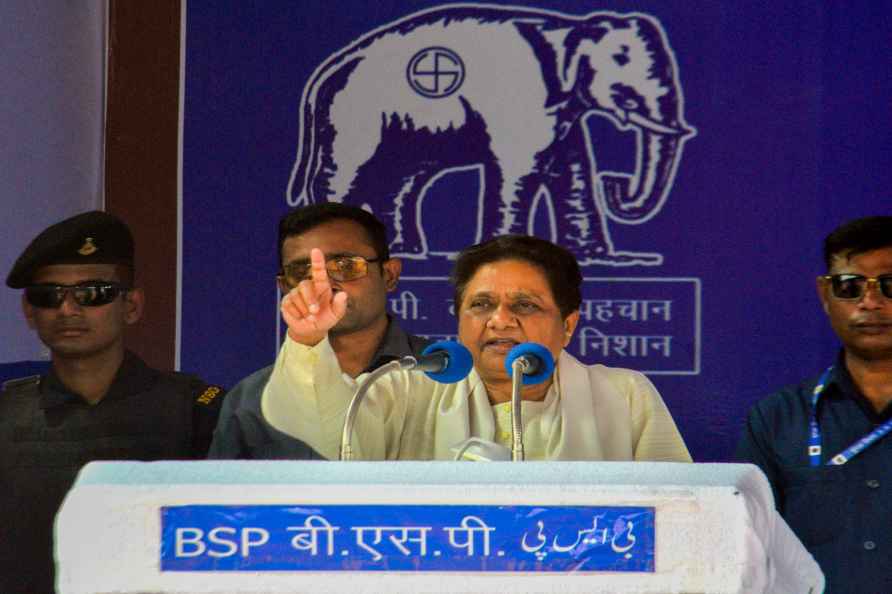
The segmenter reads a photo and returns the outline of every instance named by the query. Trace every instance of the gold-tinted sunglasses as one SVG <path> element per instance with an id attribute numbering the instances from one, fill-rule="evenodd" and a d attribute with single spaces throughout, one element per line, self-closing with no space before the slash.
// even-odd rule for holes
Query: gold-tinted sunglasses
<path id="1" fill-rule="evenodd" d="M 368 274 L 368 263 L 382 261 L 382 258 L 367 258 L 356 255 L 336 255 L 326 259 L 326 268 L 329 278 L 336 281 L 345 282 L 360 279 Z M 280 271 L 279 278 L 283 279 L 289 287 L 296 287 L 301 281 L 311 279 L 311 263 L 307 260 L 298 260 L 287 263 Z"/>

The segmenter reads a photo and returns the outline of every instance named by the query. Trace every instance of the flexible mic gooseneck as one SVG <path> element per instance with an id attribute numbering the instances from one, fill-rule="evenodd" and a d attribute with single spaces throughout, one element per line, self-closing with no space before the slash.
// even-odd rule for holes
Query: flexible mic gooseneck
<path id="1" fill-rule="evenodd" d="M 438 341 L 425 348 L 420 357 L 408 356 L 388 363 L 371 372 L 356 391 L 348 407 L 342 432 L 340 460 L 352 460 L 353 454 L 351 442 L 353 429 L 360 404 L 371 385 L 380 377 L 394 370 L 422 371 L 435 381 L 443 383 L 455 383 L 466 377 L 473 366 L 472 356 L 466 347 L 454 341 Z"/>
<path id="2" fill-rule="evenodd" d="M 520 344 L 511 349 L 505 359 L 506 370 L 512 379 L 512 461 L 524 461 L 522 412 L 520 392 L 522 385 L 532 385 L 540 383 L 551 377 L 554 369 L 554 360 L 549 350 L 540 344 L 531 342 Z"/>

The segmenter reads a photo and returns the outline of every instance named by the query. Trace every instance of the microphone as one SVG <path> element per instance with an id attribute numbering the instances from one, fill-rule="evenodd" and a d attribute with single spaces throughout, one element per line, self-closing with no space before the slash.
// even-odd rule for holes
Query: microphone
<path id="1" fill-rule="evenodd" d="M 348 407 L 342 432 L 340 455 L 341 460 L 353 460 L 352 434 L 359 406 L 369 388 L 380 377 L 394 370 L 423 371 L 433 380 L 443 383 L 455 383 L 465 378 L 469 373 L 473 365 L 472 357 L 467 348 L 455 341 L 438 341 L 426 347 L 419 358 L 408 356 L 388 363 L 371 372 L 354 394 Z"/>
<path id="2" fill-rule="evenodd" d="M 554 359 L 549 350 L 537 343 L 529 342 L 520 344 L 511 349 L 505 359 L 505 366 L 510 378 L 515 374 L 513 370 L 515 361 L 519 362 L 521 371 L 523 375 L 522 380 L 523 385 L 532 385 L 540 383 L 548 379 L 554 370 Z"/>
<path id="3" fill-rule="evenodd" d="M 512 392 L 511 396 L 512 412 L 512 440 L 511 457 L 512 461 L 523 461 L 525 457 L 523 442 L 523 433 L 521 397 L 521 385 L 531 385 L 541 383 L 550 377 L 554 369 L 554 361 L 550 352 L 543 346 L 537 343 L 528 342 L 519 344 L 510 350 L 505 359 L 505 364 L 508 374 L 512 379 Z"/>
<path id="4" fill-rule="evenodd" d="M 438 341 L 425 348 L 419 358 L 409 356 L 401 359 L 401 369 L 423 371 L 432 379 L 441 383 L 455 383 L 465 378 L 469 373 L 473 365 L 472 357 L 468 349 L 458 342 L 452 341 Z"/>

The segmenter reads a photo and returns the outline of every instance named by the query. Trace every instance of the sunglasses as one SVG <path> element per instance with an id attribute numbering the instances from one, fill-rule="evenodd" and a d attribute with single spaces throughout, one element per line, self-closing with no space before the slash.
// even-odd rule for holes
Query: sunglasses
<path id="1" fill-rule="evenodd" d="M 869 285 L 875 284 L 884 297 L 888 299 L 892 299 L 892 274 L 888 274 L 875 277 L 866 277 L 861 275 L 849 274 L 836 274 L 834 275 L 825 275 L 821 276 L 822 279 L 831 283 L 831 291 L 834 298 L 841 300 L 857 300 L 863 297 Z"/>
<path id="2" fill-rule="evenodd" d="M 111 303 L 120 295 L 127 292 L 130 288 L 117 283 L 109 282 L 86 282 L 81 284 L 71 285 L 40 284 L 30 286 L 25 289 L 25 296 L 28 303 L 35 307 L 42 308 L 59 308 L 70 292 L 75 302 L 80 306 L 97 307 Z"/>
<path id="3" fill-rule="evenodd" d="M 326 260 L 325 265 L 329 278 L 341 282 L 356 280 L 367 275 L 369 263 L 381 261 L 381 258 L 367 258 L 360 256 L 335 256 Z M 282 269 L 280 275 L 291 288 L 295 287 L 302 281 L 312 278 L 310 262 L 305 260 L 289 262 Z"/>

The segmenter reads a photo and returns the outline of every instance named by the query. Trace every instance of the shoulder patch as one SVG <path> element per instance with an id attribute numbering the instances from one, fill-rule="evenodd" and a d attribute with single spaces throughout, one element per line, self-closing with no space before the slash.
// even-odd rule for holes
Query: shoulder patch
<path id="1" fill-rule="evenodd" d="M 209 385 L 196 399 L 196 404 L 209 405 L 213 402 L 216 397 L 222 393 L 222 387 L 213 385 Z"/>
<path id="2" fill-rule="evenodd" d="M 17 388 L 23 388 L 32 385 L 40 384 L 41 375 L 33 375 L 24 377 L 13 379 L 3 382 L 2 387 L 2 391 L 13 390 Z"/>

